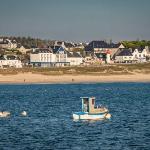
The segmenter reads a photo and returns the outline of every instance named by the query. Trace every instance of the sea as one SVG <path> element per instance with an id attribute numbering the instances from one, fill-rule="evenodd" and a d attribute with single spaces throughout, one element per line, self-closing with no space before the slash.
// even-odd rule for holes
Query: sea
<path id="1" fill-rule="evenodd" d="M 0 111 L 8 111 L 11 113 L 9 117 L 4 118 L 0 118 L 0 150 L 150 150 L 150 83 L 106 83 L 90 84 L 46 84 L 6 85 L 0 84 Z M 110 120 L 90 121 L 74 121 L 71 113 L 81 111 L 81 102 L 80 97 L 85 96 L 92 96 L 96 97 L 96 104 L 100 104 L 108 108 L 112 116 Z M 20 112 L 25 111 L 27 112 L 27 116 L 22 116 Z"/>

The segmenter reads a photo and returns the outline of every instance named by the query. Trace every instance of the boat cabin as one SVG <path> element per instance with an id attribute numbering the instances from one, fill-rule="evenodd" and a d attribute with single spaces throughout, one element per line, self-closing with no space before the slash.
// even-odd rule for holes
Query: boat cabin
<path id="1" fill-rule="evenodd" d="M 91 114 L 95 114 L 109 112 L 107 111 L 109 110 L 104 107 L 99 106 L 95 106 L 95 97 L 81 97 L 82 103 L 82 112 L 87 112 Z"/>

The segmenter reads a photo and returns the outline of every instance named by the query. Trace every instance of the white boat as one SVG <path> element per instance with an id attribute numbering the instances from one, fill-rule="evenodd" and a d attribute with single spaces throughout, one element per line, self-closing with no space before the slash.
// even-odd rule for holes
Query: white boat
<path id="1" fill-rule="evenodd" d="M 0 118 L 3 117 L 8 117 L 10 114 L 10 112 L 6 111 L 2 111 L 4 112 L 0 112 Z"/>
<path id="2" fill-rule="evenodd" d="M 98 106 L 95 107 L 95 97 L 81 97 L 82 103 L 82 110 L 81 112 L 77 112 L 73 113 L 73 119 L 76 120 L 95 120 L 110 119 L 111 117 L 111 115 L 106 107 Z"/>

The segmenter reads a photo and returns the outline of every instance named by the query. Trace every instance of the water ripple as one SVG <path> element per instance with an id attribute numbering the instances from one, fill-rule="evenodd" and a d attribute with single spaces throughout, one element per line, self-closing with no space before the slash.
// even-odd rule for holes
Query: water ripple
<path id="1" fill-rule="evenodd" d="M 0 149 L 9 150 L 43 149 L 45 150 L 54 149 L 93 150 L 150 150 L 150 130 L 149 126 L 150 122 L 150 99 L 149 95 L 150 87 L 150 83 L 103 83 L 101 84 L 66 84 L 56 85 L 58 84 L 50 85 L 46 84 L 38 85 L 0 85 L 0 111 L 11 111 L 11 116 L 7 118 L 0 118 Z M 112 115 L 111 120 L 95 121 L 80 121 L 76 122 L 72 120 L 71 112 L 80 111 L 81 109 L 81 102 L 79 98 L 82 96 L 95 96 L 97 99 L 97 103 L 101 103 L 109 108 Z M 29 113 L 26 117 L 22 117 L 20 113 L 25 110 Z"/>

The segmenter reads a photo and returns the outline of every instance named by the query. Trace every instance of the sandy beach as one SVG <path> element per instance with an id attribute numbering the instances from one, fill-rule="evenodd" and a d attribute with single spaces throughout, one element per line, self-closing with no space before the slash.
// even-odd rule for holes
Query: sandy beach
<path id="1" fill-rule="evenodd" d="M 142 74 L 124 75 L 104 75 L 106 76 L 100 75 L 52 75 L 54 76 L 50 75 L 34 74 L 30 73 L 19 73 L 15 75 L 0 75 L 0 83 L 3 84 L 24 83 L 24 84 L 31 83 L 47 83 L 51 84 L 56 83 L 92 83 L 109 82 L 150 82 L 150 75 L 148 74 Z"/>

